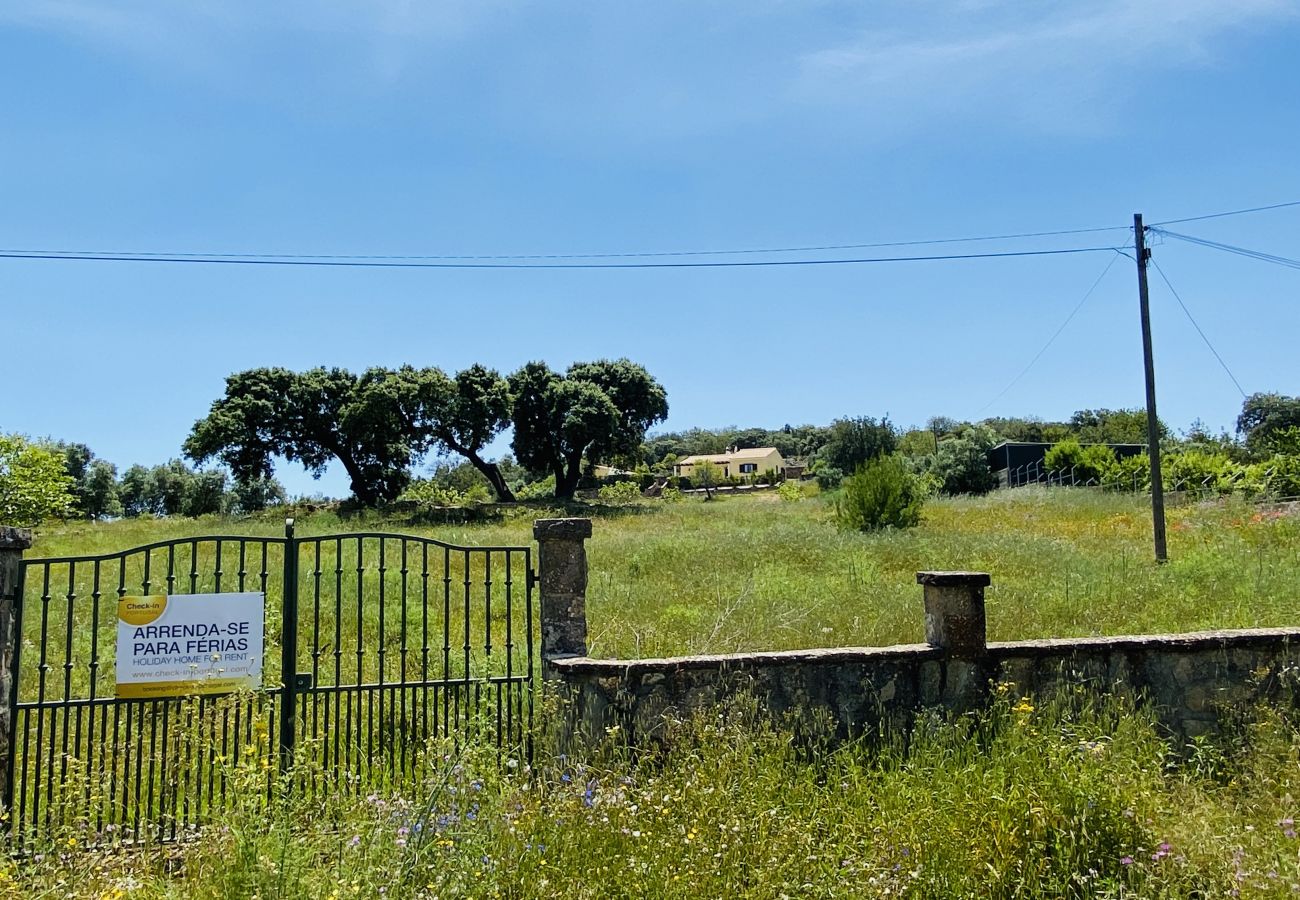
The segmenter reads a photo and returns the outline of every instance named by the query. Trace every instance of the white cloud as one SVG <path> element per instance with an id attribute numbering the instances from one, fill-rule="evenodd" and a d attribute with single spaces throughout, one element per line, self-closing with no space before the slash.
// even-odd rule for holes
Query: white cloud
<path id="1" fill-rule="evenodd" d="M 917 4 L 928 12 L 907 28 L 862 29 L 855 39 L 803 55 L 792 95 L 803 102 L 859 105 L 868 110 L 914 119 L 938 112 L 961 116 L 1013 116 L 1066 127 L 1104 113 L 1115 104 L 1106 101 L 1131 94 L 1142 74 L 1213 63 L 1218 42 L 1235 31 L 1297 16 L 1300 4 L 1288 0 L 1152 0 L 1096 0 L 1086 3 L 1032 5 L 1024 3 L 969 2 L 937 6 Z"/>

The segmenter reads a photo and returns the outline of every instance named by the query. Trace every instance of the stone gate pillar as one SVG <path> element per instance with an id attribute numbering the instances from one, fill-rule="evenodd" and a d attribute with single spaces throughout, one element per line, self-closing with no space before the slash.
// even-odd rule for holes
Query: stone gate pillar
<path id="1" fill-rule="evenodd" d="M 932 572 L 917 572 L 917 582 L 923 586 L 925 614 L 925 641 L 943 652 L 941 701 L 944 706 L 958 711 L 977 707 L 986 695 L 989 676 L 984 590 L 991 582 L 990 574 L 977 572 Z"/>
<path id="2" fill-rule="evenodd" d="M 12 749 L 9 743 L 17 687 L 12 680 L 15 657 L 21 637 L 18 633 L 17 618 L 19 603 L 19 571 L 23 552 L 32 546 L 32 535 L 29 529 L 0 526 L 0 813 L 7 815 L 12 806 L 13 786 L 9 780 L 10 765 Z"/>
<path id="3" fill-rule="evenodd" d="M 592 521 L 587 518 L 564 518 L 560 519 L 542 519 L 534 521 L 534 537 L 539 545 L 539 559 L 541 654 L 544 678 L 549 674 L 549 662 L 554 659 L 585 656 L 587 652 L 587 624 L 585 607 L 588 572 L 585 542 L 592 534 Z"/>

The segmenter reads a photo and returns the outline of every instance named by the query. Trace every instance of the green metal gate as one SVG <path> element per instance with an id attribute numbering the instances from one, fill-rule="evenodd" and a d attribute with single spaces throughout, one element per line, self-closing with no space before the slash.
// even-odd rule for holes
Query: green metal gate
<path id="1" fill-rule="evenodd" d="M 57 833 L 90 843 L 104 840 L 149 841 L 177 839 L 224 803 L 235 769 L 265 770 L 267 785 L 293 761 L 295 775 L 346 790 L 423 776 L 433 741 L 489 740 L 502 755 L 531 756 L 535 635 L 531 547 L 463 547 L 410 535 L 373 532 L 297 537 L 290 519 L 283 537 L 215 535 L 179 538 L 101 555 L 22 560 L 16 598 L 17 646 L 13 658 L 8 785 L 11 834 L 18 847 L 40 835 Z M 262 689 L 231 694 L 131 700 L 115 696 L 117 598 L 130 595 L 250 592 L 265 595 Z"/>

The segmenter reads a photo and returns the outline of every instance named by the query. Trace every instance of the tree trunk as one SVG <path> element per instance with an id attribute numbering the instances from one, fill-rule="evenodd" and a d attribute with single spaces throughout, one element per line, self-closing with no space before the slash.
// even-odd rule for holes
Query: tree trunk
<path id="1" fill-rule="evenodd" d="M 488 480 L 500 502 L 513 503 L 516 499 L 496 463 L 483 460 L 477 453 L 470 451 L 460 451 L 477 470 Z"/>
<path id="2" fill-rule="evenodd" d="M 367 483 L 360 468 L 348 454 L 336 452 L 336 457 L 340 460 L 349 476 L 352 492 L 362 506 L 369 508 L 377 506 L 379 498 L 378 493 L 371 484 Z"/>
<path id="3" fill-rule="evenodd" d="M 580 454 L 575 458 L 569 458 L 564 465 L 556 467 L 556 479 L 555 498 L 563 500 L 573 500 L 581 475 L 581 458 Z"/>

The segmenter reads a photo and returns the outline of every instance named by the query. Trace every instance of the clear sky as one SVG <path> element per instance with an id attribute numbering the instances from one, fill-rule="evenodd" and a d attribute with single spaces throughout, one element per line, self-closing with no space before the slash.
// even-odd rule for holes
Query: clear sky
<path id="1" fill-rule="evenodd" d="M 1117 225 L 1117 231 L 979 244 L 787 254 L 782 259 L 1124 245 L 1134 211 L 1150 222 L 1300 199 L 1300 3 L 1269 0 L 1092 0 L 1088 2 L 654 2 L 165 2 L 161 0 L 0 0 L 0 249 L 248 253 L 470 255 L 639 252 L 855 244 Z M 1115 254 L 1106 252 L 1010 259 L 772 268 L 568 270 L 327 269 L 0 259 L 0 429 L 81 441 L 120 466 L 171 458 L 232 371 L 255 366 L 490 365 L 507 372 L 533 358 L 561 367 L 580 359 L 625 356 L 642 363 L 667 386 L 672 415 L 664 427 L 824 423 L 839 415 L 886 414 L 900 424 L 1014 413 L 1063 418 L 1079 407 L 1139 407 L 1143 396 L 1134 263 L 1121 257 L 1056 342 L 1018 383 L 998 397 L 1062 323 Z M 1168 239 L 1153 254 L 1245 389 L 1300 393 L 1300 272 Z M 1153 270 L 1152 301 L 1161 415 L 1178 429 L 1197 419 L 1229 428 L 1242 399 Z M 1169 227 L 1286 256 L 1300 256 L 1300 207 Z M 338 471 L 316 484 L 294 468 L 281 471 L 292 492 L 347 493 Z"/>

